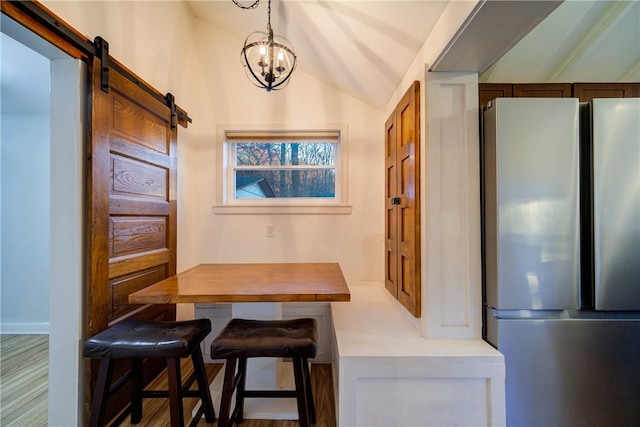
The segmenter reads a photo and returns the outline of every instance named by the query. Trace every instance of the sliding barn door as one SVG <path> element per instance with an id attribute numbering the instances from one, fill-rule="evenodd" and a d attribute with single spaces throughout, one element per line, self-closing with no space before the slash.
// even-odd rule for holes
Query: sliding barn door
<path id="1" fill-rule="evenodd" d="M 177 130 L 171 126 L 171 111 L 167 106 L 144 91 L 113 69 L 109 70 L 109 92 L 102 91 L 100 60 L 95 59 L 92 66 L 91 87 L 91 135 L 88 156 L 88 251 L 87 336 L 92 336 L 124 318 L 131 317 L 146 319 L 175 320 L 175 305 L 128 305 L 128 294 L 175 274 L 176 268 L 176 152 Z M 122 408 L 129 397 L 129 388 L 125 386 L 119 396 L 113 399 L 109 411 L 110 416 Z M 147 380 L 156 375 L 164 366 L 157 364 L 145 367 Z M 92 391 L 97 371 L 95 361 L 92 367 L 90 386 Z M 129 367 L 123 364 L 115 369 L 115 380 Z"/>

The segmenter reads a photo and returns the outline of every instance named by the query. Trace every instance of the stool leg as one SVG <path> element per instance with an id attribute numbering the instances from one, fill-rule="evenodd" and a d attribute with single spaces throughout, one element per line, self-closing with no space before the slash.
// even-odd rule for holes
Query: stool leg
<path id="1" fill-rule="evenodd" d="M 109 358 L 102 358 L 100 361 L 100 365 L 91 406 L 90 413 L 89 427 L 102 427 L 104 423 L 106 404 L 109 396 L 109 392 L 111 384 L 111 380 L 113 369 L 113 361 Z"/>
<path id="2" fill-rule="evenodd" d="M 203 360 L 200 348 L 199 347 L 192 353 L 192 360 L 196 376 L 201 397 L 202 404 L 204 408 L 205 419 L 208 423 L 212 423 L 215 419 L 215 413 L 210 392 L 208 380 L 206 374 L 206 369 Z"/>
<path id="3" fill-rule="evenodd" d="M 229 419 L 229 414 L 234 387 L 234 378 L 237 359 L 231 358 L 226 360 L 225 374 L 222 393 L 220 406 L 219 410 L 218 427 L 230 427 L 232 424 Z"/>
<path id="4" fill-rule="evenodd" d="M 240 358 L 238 364 L 238 370 L 239 378 L 236 390 L 236 406 L 232 415 L 233 421 L 238 424 L 242 423 L 243 419 L 245 392 L 246 381 L 247 358 Z"/>
<path id="5" fill-rule="evenodd" d="M 304 375 L 303 360 L 302 358 L 293 358 L 292 362 L 293 362 L 294 373 L 299 419 L 299 423 L 301 427 L 309 427 L 309 419 L 306 388 Z"/>
<path id="6" fill-rule="evenodd" d="M 182 400 L 183 396 L 182 389 L 182 384 L 180 366 L 180 358 L 170 358 L 166 360 L 168 372 L 168 383 L 169 393 L 170 409 L 171 427 L 184 427 L 184 418 Z"/>
<path id="7" fill-rule="evenodd" d="M 143 384 L 142 367 L 143 359 L 132 359 L 131 364 L 131 370 L 132 374 L 131 381 L 131 423 L 136 424 L 140 423 L 142 416 L 142 396 Z"/>
<path id="8" fill-rule="evenodd" d="M 308 408 L 309 418 L 311 424 L 316 424 L 316 415 L 312 387 L 308 361 L 306 358 L 303 358 L 303 370 L 305 379 L 306 391 L 306 395 Z"/>

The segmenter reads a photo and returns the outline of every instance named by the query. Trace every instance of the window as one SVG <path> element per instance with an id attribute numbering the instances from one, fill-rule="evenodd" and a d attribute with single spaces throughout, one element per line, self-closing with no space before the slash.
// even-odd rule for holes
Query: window
<path id="1" fill-rule="evenodd" d="M 219 129 L 219 167 L 218 204 L 213 211 L 218 213 L 349 213 L 351 208 L 346 205 L 346 127 L 342 126 L 314 130 L 286 129 L 255 130 L 221 125 Z"/>
<path id="2" fill-rule="evenodd" d="M 229 149 L 230 157 L 231 179 L 236 183 L 230 187 L 235 199 L 252 198 L 336 198 L 335 179 L 335 158 L 338 136 L 337 132 L 312 141 L 295 135 L 287 137 L 278 137 L 273 142 L 250 135 L 239 135 L 240 142 L 230 144 Z M 227 133 L 227 142 L 233 141 Z"/>

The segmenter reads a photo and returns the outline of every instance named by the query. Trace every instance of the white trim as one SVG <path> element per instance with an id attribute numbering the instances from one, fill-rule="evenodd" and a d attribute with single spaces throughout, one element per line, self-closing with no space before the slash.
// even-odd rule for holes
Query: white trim
<path id="1" fill-rule="evenodd" d="M 226 142 L 244 142 L 248 140 L 252 142 L 307 142 L 339 142 L 340 134 L 340 129 L 320 130 L 298 130 L 294 131 L 286 130 L 281 131 L 275 130 L 259 130 L 254 130 L 243 131 L 233 130 L 225 130 Z"/>
<path id="2" fill-rule="evenodd" d="M 213 209 L 214 214 L 350 214 L 352 210 L 352 206 L 348 205 L 323 205 L 313 206 L 309 205 L 305 206 L 296 205 L 288 206 L 267 206 L 245 205 L 215 205 Z"/>
<path id="3" fill-rule="evenodd" d="M 0 323 L 0 333 L 3 334 L 49 334 L 49 323 L 5 323 Z"/>
<path id="4" fill-rule="evenodd" d="M 329 123 L 325 124 L 296 125 L 274 124 L 217 124 L 216 141 L 217 146 L 216 155 L 217 176 L 216 183 L 216 204 L 213 208 L 214 214 L 351 214 L 351 208 L 348 204 L 348 141 L 348 125 L 344 123 Z M 233 177 L 233 168 L 228 167 L 230 153 L 226 138 L 228 132 L 246 133 L 247 131 L 278 132 L 313 132 L 338 131 L 340 136 L 335 153 L 335 164 L 328 169 L 335 169 L 336 183 L 336 197 L 328 198 L 301 198 L 290 199 L 286 198 L 274 199 L 232 199 L 227 196 Z M 325 166 L 311 167 L 304 167 L 304 169 L 325 168 Z"/>
<path id="5" fill-rule="evenodd" d="M 83 248 L 84 234 L 83 204 L 84 198 L 84 161 L 87 65 L 79 60 L 71 59 L 51 60 L 51 182 L 55 182 L 51 194 L 51 264 L 49 364 L 48 424 L 52 426 L 65 426 L 84 425 L 84 385 L 85 363 L 81 353 L 83 333 L 84 293 L 84 252 Z"/>
<path id="6" fill-rule="evenodd" d="M 470 339 L 481 339 L 481 270 L 480 247 L 479 124 L 477 94 L 477 73 L 427 72 L 425 74 L 425 91 L 423 98 L 425 107 L 425 160 L 422 179 L 426 184 L 422 189 L 421 199 L 425 208 L 421 221 L 425 250 L 422 257 L 422 277 L 423 285 L 422 302 L 423 313 L 427 313 L 421 320 L 421 329 L 427 338 Z"/>

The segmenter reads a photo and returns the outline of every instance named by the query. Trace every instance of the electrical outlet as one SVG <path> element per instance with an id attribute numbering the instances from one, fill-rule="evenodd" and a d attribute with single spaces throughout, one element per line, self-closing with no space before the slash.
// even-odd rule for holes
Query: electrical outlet
<path id="1" fill-rule="evenodd" d="M 272 225 L 267 225 L 266 230 L 266 236 L 269 237 L 274 237 L 274 226 Z"/>

